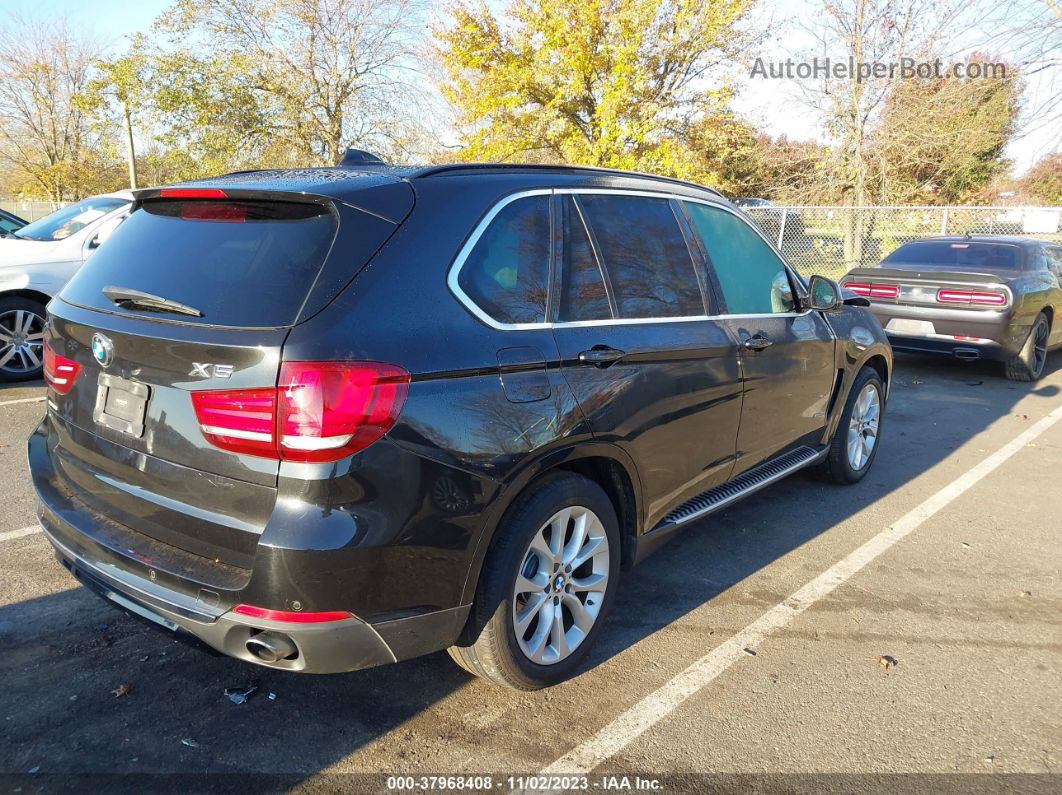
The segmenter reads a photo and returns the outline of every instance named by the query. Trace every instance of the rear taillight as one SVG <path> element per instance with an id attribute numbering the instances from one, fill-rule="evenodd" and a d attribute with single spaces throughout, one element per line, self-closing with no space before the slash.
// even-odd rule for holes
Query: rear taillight
<path id="1" fill-rule="evenodd" d="M 278 422 L 281 456 L 284 460 L 303 461 L 332 461 L 365 448 L 383 436 L 396 421 L 407 393 L 409 374 L 401 368 L 383 363 L 353 363 L 288 362 L 282 365 L 278 390 Z"/>
<path id="2" fill-rule="evenodd" d="M 845 282 L 842 287 L 852 290 L 858 295 L 875 298 L 894 299 L 898 297 L 899 293 L 899 287 L 894 285 L 876 285 L 861 283 Z"/>
<path id="3" fill-rule="evenodd" d="M 72 359 L 56 354 L 49 341 L 45 339 L 43 357 L 43 371 L 44 379 L 53 390 L 59 394 L 67 394 L 73 386 L 75 380 L 82 367 Z"/>
<path id="4" fill-rule="evenodd" d="M 289 362 L 281 366 L 279 385 L 274 388 L 192 392 L 192 400 L 203 435 L 215 446 L 235 452 L 290 461 L 309 462 L 334 461 L 364 449 L 384 435 L 397 420 L 407 393 L 410 374 L 399 367 L 383 363 Z"/>
<path id="5" fill-rule="evenodd" d="M 937 292 L 937 301 L 943 303 L 1002 306 L 1007 304 L 1007 296 L 1003 293 L 956 290 L 950 289 L 942 289 Z"/>
<path id="6" fill-rule="evenodd" d="M 267 457 L 276 457 L 275 430 L 276 406 L 276 388 L 271 388 L 191 392 L 192 400 L 202 433 L 213 445 L 229 451 Z"/>

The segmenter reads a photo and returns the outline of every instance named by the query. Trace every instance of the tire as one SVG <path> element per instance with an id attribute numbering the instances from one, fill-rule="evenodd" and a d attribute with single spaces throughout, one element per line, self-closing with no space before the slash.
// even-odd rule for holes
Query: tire
<path id="1" fill-rule="evenodd" d="M 1030 382 L 1037 380 L 1043 372 L 1046 360 L 1047 348 L 1050 332 L 1050 325 L 1046 315 L 1041 311 L 1035 320 L 1028 336 L 1020 351 L 1005 362 L 1005 374 L 1008 379 L 1017 381 Z"/>
<path id="2" fill-rule="evenodd" d="M 464 670 L 498 685 L 519 690 L 535 690 L 565 681 L 579 670 L 602 627 L 618 585 L 621 540 L 615 509 L 605 492 L 593 481 L 573 473 L 557 472 L 537 482 L 510 508 L 497 531 L 496 539 L 485 560 L 471 614 L 467 639 L 447 651 Z M 564 544 L 558 555 L 553 547 L 554 528 L 562 528 Z M 564 567 L 564 560 L 588 558 L 569 573 Z M 572 599 L 580 603 L 582 628 L 577 623 Z M 585 527 L 582 545 L 575 542 L 575 533 Z M 527 619 L 518 635 L 516 614 Z M 552 617 L 560 610 L 560 631 Z"/>
<path id="3" fill-rule="evenodd" d="M 857 375 L 849 392 L 838 426 L 830 443 L 827 455 L 818 469 L 822 479 L 838 484 L 847 485 L 859 482 L 869 471 L 877 454 L 884 417 L 884 390 L 880 376 L 872 367 L 862 367 Z M 868 392 L 873 392 L 872 400 L 876 400 L 876 422 L 865 413 L 872 403 L 865 407 L 862 401 Z M 858 449 L 862 454 L 862 458 L 857 458 L 854 453 Z M 872 439 L 868 451 L 865 443 L 867 439 Z"/>
<path id="4" fill-rule="evenodd" d="M 19 296 L 0 297 L 0 362 L 0 382 L 11 382 L 33 380 L 41 377 L 43 368 L 43 332 L 46 319 L 45 306 L 36 300 Z"/>

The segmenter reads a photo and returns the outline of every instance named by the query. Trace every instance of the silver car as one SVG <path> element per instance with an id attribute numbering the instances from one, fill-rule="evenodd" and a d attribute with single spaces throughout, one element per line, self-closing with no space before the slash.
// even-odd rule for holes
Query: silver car
<path id="1" fill-rule="evenodd" d="M 91 197 L 60 209 L 40 219 L 15 230 L 0 240 L 0 381 L 22 381 L 39 377 L 42 371 L 45 306 L 129 213 L 133 197 L 129 191 Z"/>

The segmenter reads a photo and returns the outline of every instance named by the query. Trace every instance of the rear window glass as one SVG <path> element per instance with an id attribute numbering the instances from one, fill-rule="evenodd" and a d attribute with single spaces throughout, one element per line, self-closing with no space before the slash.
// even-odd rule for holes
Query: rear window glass
<path id="1" fill-rule="evenodd" d="M 974 268 L 1008 270 L 1018 269 L 1018 250 L 1017 246 L 972 242 L 925 241 L 905 244 L 891 253 L 882 261 L 882 265 L 895 264 L 913 264 L 937 266 L 944 266 L 950 268 Z"/>
<path id="2" fill-rule="evenodd" d="M 284 202 L 218 201 L 154 201 L 148 201 L 128 218 L 65 287 L 61 295 L 64 301 L 83 306 L 130 314 L 144 314 L 182 321 L 225 326 L 282 326 L 294 323 L 331 247 L 336 229 L 335 215 L 320 205 Z M 201 313 L 200 318 L 127 303 L 119 306 L 103 294 L 104 287 L 135 290 L 192 307 Z"/>
<path id="3" fill-rule="evenodd" d="M 458 280 L 461 290 L 486 313 L 499 322 L 510 324 L 544 322 L 550 257 L 550 217 L 548 196 L 539 196 L 516 200 L 502 208 L 479 238 L 460 270 Z"/>

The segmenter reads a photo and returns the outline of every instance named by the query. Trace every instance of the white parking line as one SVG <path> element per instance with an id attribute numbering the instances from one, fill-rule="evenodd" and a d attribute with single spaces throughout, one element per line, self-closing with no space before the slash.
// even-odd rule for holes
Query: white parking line
<path id="1" fill-rule="evenodd" d="M 38 525 L 35 525 L 11 531 L 0 532 L 0 542 L 2 542 L 19 538 L 41 532 L 41 527 Z"/>
<path id="2" fill-rule="evenodd" d="M 0 407 L 10 405 L 41 402 L 47 399 L 46 395 L 38 397 L 28 398 L 0 401 Z"/>
<path id="3" fill-rule="evenodd" d="M 816 602 L 822 599 L 992 472 L 1025 446 L 1062 419 L 1062 405 L 920 504 L 897 521 L 758 618 L 734 636 L 695 662 L 664 685 L 621 714 L 590 738 L 542 770 L 541 775 L 587 774 L 648 730 L 739 660 L 748 660 L 745 648 L 754 648 L 773 632 L 787 625 Z"/>

